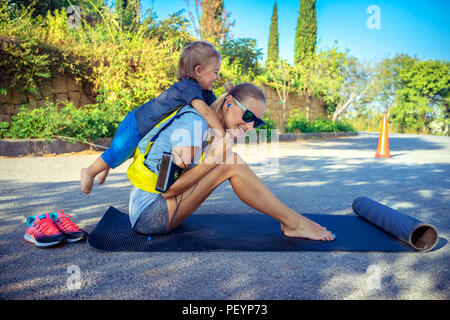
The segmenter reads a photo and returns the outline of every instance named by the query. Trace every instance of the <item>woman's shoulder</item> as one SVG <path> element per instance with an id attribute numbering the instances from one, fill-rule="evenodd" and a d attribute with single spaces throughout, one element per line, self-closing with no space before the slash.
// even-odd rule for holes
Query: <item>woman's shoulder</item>
<path id="1" fill-rule="evenodd" d="M 173 123 L 169 126 L 170 128 L 166 133 L 166 135 L 170 135 L 172 139 L 177 139 L 183 136 L 186 142 L 189 139 L 185 137 L 191 137 L 191 144 L 186 144 L 193 146 L 199 146 L 203 142 L 207 141 L 208 131 L 208 125 L 206 121 L 200 113 L 190 106 L 186 106 L 181 110 L 181 114 L 174 119 Z"/>
<path id="2" fill-rule="evenodd" d="M 207 122 L 205 118 L 193 107 L 189 105 L 188 105 L 181 108 L 179 116 L 173 122 L 177 121 L 177 123 L 193 121 L 201 121 L 207 128 Z"/>

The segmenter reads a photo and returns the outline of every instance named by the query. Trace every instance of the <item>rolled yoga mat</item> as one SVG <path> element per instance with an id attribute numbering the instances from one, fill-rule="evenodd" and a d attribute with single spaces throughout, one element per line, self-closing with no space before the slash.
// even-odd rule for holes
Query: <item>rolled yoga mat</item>
<path id="1" fill-rule="evenodd" d="M 229 213 L 216 213 L 212 214 L 194 213 L 170 233 L 150 236 L 139 234 L 132 230 L 128 214 L 122 212 L 111 206 L 90 234 L 88 241 L 89 246 L 101 251 L 112 252 L 197 251 L 368 251 L 391 252 L 413 252 L 417 251 L 411 246 L 354 214 L 346 215 L 306 214 L 303 215 L 332 231 L 336 236 L 335 241 L 315 241 L 306 239 L 285 237 L 281 232 L 279 222 L 263 213 L 247 213 L 243 214 Z M 434 250 L 446 245 L 446 240 L 441 238 L 442 242 Z"/>
<path id="2" fill-rule="evenodd" d="M 371 223 L 382 229 L 388 233 L 407 243 L 413 248 L 419 251 L 429 251 L 435 247 L 439 239 L 438 232 L 434 226 L 425 223 L 366 197 L 359 197 L 354 200 L 352 207 L 354 212 Z"/>

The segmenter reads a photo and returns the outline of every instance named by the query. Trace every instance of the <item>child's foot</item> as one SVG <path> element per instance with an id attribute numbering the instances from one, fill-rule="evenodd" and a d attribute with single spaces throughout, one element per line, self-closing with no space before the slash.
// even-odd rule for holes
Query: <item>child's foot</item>
<path id="1" fill-rule="evenodd" d="M 288 237 L 297 237 L 309 239 L 313 240 L 330 241 L 334 240 L 336 236 L 330 232 L 325 228 L 305 217 L 300 215 L 300 220 L 299 225 L 295 228 L 291 228 L 281 223 L 281 229 L 284 235 Z"/>
<path id="2" fill-rule="evenodd" d="M 95 176 L 91 176 L 89 173 L 87 168 L 83 168 L 81 172 L 81 191 L 86 194 L 88 194 L 91 192 Z"/>
<path id="3" fill-rule="evenodd" d="M 109 172 L 109 168 L 105 170 L 100 173 L 98 177 L 98 184 L 101 185 L 104 183 Z"/>

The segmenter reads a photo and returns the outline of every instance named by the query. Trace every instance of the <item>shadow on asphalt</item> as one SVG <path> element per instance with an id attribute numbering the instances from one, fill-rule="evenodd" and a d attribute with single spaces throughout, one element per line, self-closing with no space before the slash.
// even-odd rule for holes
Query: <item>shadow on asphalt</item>
<path id="1" fill-rule="evenodd" d="M 392 151 L 398 152 L 424 150 L 438 150 L 446 148 L 441 143 L 432 143 L 427 135 L 427 139 L 417 136 L 399 135 L 395 134 L 389 136 L 389 146 Z M 375 133 L 365 133 L 364 137 L 360 136 L 353 138 L 342 138 L 338 140 L 340 142 L 333 145 L 333 149 L 341 150 L 342 149 L 350 150 L 371 151 L 375 152 L 377 150 L 379 134 Z M 315 149 L 326 149 L 330 146 L 317 144 L 313 144 Z M 338 141 L 336 140 L 328 140 L 331 141 Z"/>
<path id="2" fill-rule="evenodd" d="M 383 273 L 380 282 L 381 290 L 365 294 L 370 297 L 381 296 L 388 299 L 398 299 L 412 291 L 410 279 L 425 279 L 426 285 L 420 289 L 419 297 L 438 295 L 448 297 L 448 270 L 429 280 L 434 270 L 448 266 L 449 254 L 433 253 L 387 254 L 382 255 L 350 252 L 328 253 L 286 253 L 282 252 L 252 253 L 244 252 L 210 253 L 101 253 L 93 250 L 85 243 L 76 243 L 48 250 L 37 249 L 23 240 L 26 216 L 63 209 L 85 230 L 91 231 L 111 205 L 124 212 L 128 212 L 129 186 L 123 186 L 128 180 L 124 173 L 111 173 L 105 185 L 100 188 L 95 187 L 90 196 L 80 193 L 78 181 L 25 184 L 12 179 L 0 181 L 1 208 L 13 202 L 13 206 L 0 214 L 1 287 L 0 299 L 108 299 L 112 298 L 129 299 L 334 299 L 338 297 L 351 297 L 357 290 L 353 283 L 366 280 L 368 267 L 375 265 L 384 268 L 395 268 L 399 263 L 406 268 L 400 273 L 405 275 L 404 279 L 398 279 L 398 269 Z M 450 184 L 449 167 L 442 164 L 411 165 L 355 159 L 343 164 L 331 155 L 326 157 L 283 157 L 280 161 L 280 173 L 271 175 L 263 175 L 262 180 L 284 203 L 301 213 L 352 214 L 351 203 L 357 196 L 366 196 L 437 227 L 439 233 L 450 232 L 448 189 Z M 256 211 L 242 203 L 233 192 L 227 181 L 214 191 L 196 213 L 256 213 Z M 67 267 L 75 264 L 79 266 L 86 278 L 82 290 L 66 290 Z M 438 150 L 441 146 L 415 140 L 411 147 L 396 147 L 397 143 L 402 145 L 406 138 L 390 139 L 391 146 L 398 151 L 418 150 Z M 374 149 L 373 139 L 344 141 L 345 146 L 334 145 L 336 149 Z M 415 255 L 421 258 L 409 259 L 410 255 Z M 315 144 L 313 148 L 321 148 L 321 144 Z"/>

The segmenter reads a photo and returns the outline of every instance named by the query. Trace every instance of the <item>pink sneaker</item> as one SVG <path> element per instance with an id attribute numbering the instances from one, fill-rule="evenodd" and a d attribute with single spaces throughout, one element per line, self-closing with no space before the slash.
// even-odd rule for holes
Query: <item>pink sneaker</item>
<path id="1" fill-rule="evenodd" d="M 51 213 L 50 216 L 53 220 L 54 223 L 57 227 L 66 237 L 67 242 L 71 243 L 87 239 L 88 233 L 81 229 L 71 220 L 71 215 L 65 214 L 63 210 L 58 210 L 58 213 Z"/>
<path id="2" fill-rule="evenodd" d="M 54 223 L 52 219 L 48 213 L 45 213 L 38 216 L 31 216 L 27 218 L 26 227 L 26 231 L 24 237 L 25 240 L 31 243 L 34 243 L 37 247 L 42 248 L 47 248 L 56 246 L 62 244 L 66 242 L 66 237 L 58 228 Z"/>

